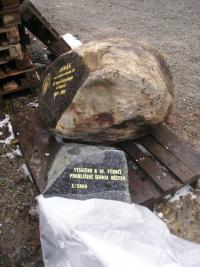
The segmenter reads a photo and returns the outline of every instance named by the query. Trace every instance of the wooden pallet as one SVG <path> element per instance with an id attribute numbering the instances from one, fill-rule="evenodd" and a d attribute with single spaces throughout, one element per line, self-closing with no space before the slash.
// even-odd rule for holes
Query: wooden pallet
<path id="1" fill-rule="evenodd" d="M 20 7 L 20 12 L 21 18 L 25 27 L 43 43 L 47 46 L 51 53 L 56 57 L 60 56 L 62 54 L 71 50 L 71 48 L 59 34 L 50 24 L 41 14 L 33 4 L 29 1 L 24 1 L 22 5 Z"/>
<path id="2" fill-rule="evenodd" d="M 120 144 L 120 146 L 127 154 L 129 158 L 130 183 L 131 193 L 134 202 L 139 203 L 153 203 L 158 199 L 166 195 L 175 191 L 179 188 L 187 184 L 191 184 L 200 178 L 200 154 L 184 142 L 165 126 L 161 125 L 151 129 L 149 135 L 139 139 L 135 142 L 125 142 Z"/>
<path id="3" fill-rule="evenodd" d="M 35 87 L 38 83 L 38 77 L 35 66 L 32 63 L 28 54 L 26 47 L 27 44 L 30 44 L 30 40 L 28 34 L 25 33 L 25 29 L 23 25 L 21 25 L 19 6 L 22 0 L 0 0 L 0 96 L 11 93 L 20 91 L 26 89 L 30 87 Z"/>
<path id="4" fill-rule="evenodd" d="M 151 129 L 148 135 L 133 142 L 134 141 L 125 142 L 118 144 L 118 147 L 126 152 L 129 166 L 129 183 L 131 197 L 133 202 L 136 203 L 150 206 L 162 197 L 177 190 L 187 184 L 191 184 L 200 178 L 200 154 L 184 142 L 165 126 L 161 125 Z M 47 158 L 44 153 L 51 153 L 51 150 L 56 144 L 52 137 L 44 127 L 44 126 L 37 111 L 24 117 L 24 114 L 19 115 L 14 121 L 14 130 L 20 133 L 19 138 L 21 148 L 26 160 L 31 173 L 40 192 L 43 191 L 45 184 L 45 175 L 47 163 Z"/>
<path id="5" fill-rule="evenodd" d="M 22 70 L 13 69 L 11 70 L 6 74 L 4 72 L 4 74 L 0 72 L 0 94 L 1 96 L 12 93 L 24 90 L 28 88 L 32 88 L 37 86 L 38 84 L 39 86 L 39 78 L 36 73 L 34 65 L 33 64 L 30 68 Z M 14 87 L 13 85 L 14 83 Z"/>
<path id="6" fill-rule="evenodd" d="M 20 36 L 19 32 L 18 27 L 16 24 L 15 26 L 7 27 L 1 27 L 0 30 L 0 45 L 1 47 L 6 46 L 10 44 L 16 44 L 20 42 Z"/>

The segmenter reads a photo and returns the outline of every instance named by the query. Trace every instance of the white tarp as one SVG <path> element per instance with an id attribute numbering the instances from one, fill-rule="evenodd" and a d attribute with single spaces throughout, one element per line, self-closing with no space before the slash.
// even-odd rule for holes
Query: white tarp
<path id="1" fill-rule="evenodd" d="M 46 267 L 200 267 L 200 245 L 189 242 L 176 237 L 170 233 L 166 225 L 154 214 L 146 208 L 138 205 L 109 200 L 93 199 L 82 201 L 63 198 L 59 197 L 45 198 L 41 194 L 38 198 L 40 221 L 40 231 L 44 262 Z"/>

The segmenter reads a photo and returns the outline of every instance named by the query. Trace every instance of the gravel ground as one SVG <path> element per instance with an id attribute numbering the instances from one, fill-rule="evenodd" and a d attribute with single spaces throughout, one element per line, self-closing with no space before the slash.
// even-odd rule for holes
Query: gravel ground
<path id="1" fill-rule="evenodd" d="M 159 1 L 153 0 L 104 0 L 100 1 L 94 0 L 75 0 L 71 1 L 65 0 L 34 0 L 33 2 L 56 29 L 62 34 L 69 32 L 78 37 L 82 42 L 114 36 L 135 38 L 147 42 L 161 50 L 165 55 L 170 66 L 175 83 L 175 100 L 176 108 L 168 123 L 175 132 L 200 151 L 200 75 L 200 0 L 194 0 Z M 34 204 L 34 199 L 37 193 L 33 185 L 25 175 L 20 174 L 19 169 L 23 163 L 23 158 L 17 157 L 10 159 L 4 156 L 11 150 L 10 146 L 4 147 L 0 143 L 0 210 L 0 266 L 42 266 L 39 239 L 37 218 L 28 213 Z M 172 232 L 190 240 L 200 243 L 199 233 L 200 229 L 200 195 L 198 190 L 195 191 L 196 197 L 187 196 L 173 203 L 164 200 L 157 204 L 156 210 L 161 213 Z M 5 114 L 12 113 L 12 105 L 19 105 L 21 109 L 27 110 L 27 103 L 33 101 L 32 97 L 23 96 L 19 99 L 11 98 L 6 103 L 5 109 L 0 109 L 0 120 Z M 34 39 L 30 51 L 35 62 L 45 60 L 44 55 L 47 51 L 41 43 Z"/>

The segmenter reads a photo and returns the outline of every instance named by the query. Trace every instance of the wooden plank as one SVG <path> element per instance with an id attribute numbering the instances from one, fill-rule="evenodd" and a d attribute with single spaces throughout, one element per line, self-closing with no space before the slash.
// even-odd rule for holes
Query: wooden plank
<path id="1" fill-rule="evenodd" d="M 13 26 L 8 28 L 10 30 L 6 32 L 8 42 L 10 43 L 8 44 L 18 44 L 16 43 L 20 42 L 20 38 L 19 31 L 17 26 Z"/>
<path id="2" fill-rule="evenodd" d="M 1 66 L 0 67 L 0 75 L 3 75 L 4 73 L 4 72 Z"/>
<path id="3" fill-rule="evenodd" d="M 31 67 L 33 67 L 33 65 L 31 61 L 27 51 L 26 48 L 22 47 L 21 46 L 19 43 L 18 45 L 6 46 L 0 46 L 0 65 L 7 63 L 10 61 L 12 61 L 6 65 L 11 65 L 11 69 L 16 69 L 21 70 L 28 69 Z M 0 76 L 2 75 L 1 73 Z M 14 46 L 14 50 L 13 48 Z M 5 52 L 2 52 L 3 51 Z"/>
<path id="4" fill-rule="evenodd" d="M 0 33 L 15 32 L 13 31 L 17 32 L 18 30 L 18 29 L 17 25 L 13 25 L 15 26 L 4 27 L 0 27 Z"/>
<path id="5" fill-rule="evenodd" d="M 28 44 L 29 46 L 31 43 L 30 39 L 29 34 L 26 33 L 25 27 L 21 24 L 17 26 L 19 27 L 18 28 L 20 37 L 20 42 L 24 49 Z"/>
<path id="6" fill-rule="evenodd" d="M 35 71 L 35 67 L 33 64 L 32 67 L 28 69 L 20 70 L 15 69 L 3 74 L 3 75 L 0 76 L 0 79 L 2 79 L 15 76 L 23 74 L 28 72 Z"/>
<path id="7" fill-rule="evenodd" d="M 172 153 L 184 164 L 192 171 L 195 172 L 196 175 L 200 175 L 200 153 L 197 152 L 182 140 L 165 126 L 164 125 L 160 125 L 150 129 L 150 134 L 168 150 Z"/>
<path id="8" fill-rule="evenodd" d="M 26 54 L 24 54 L 24 58 L 21 60 L 15 60 L 15 64 L 17 69 L 20 70 L 28 69 L 32 67 L 33 65 L 28 55 Z"/>
<path id="9" fill-rule="evenodd" d="M 0 8 L 5 8 L 10 7 L 8 8 L 12 7 L 19 6 L 21 1 L 19 0 L 0 0 Z"/>
<path id="10" fill-rule="evenodd" d="M 154 184 L 151 180 L 142 170 L 139 166 L 136 166 L 129 158 L 128 162 L 129 170 L 129 191 L 130 189 L 131 200 L 135 203 L 140 204 L 149 205 L 153 203 L 162 196 L 162 192 L 159 188 L 159 187 Z"/>
<path id="11" fill-rule="evenodd" d="M 36 87 L 38 84 L 38 80 L 30 80 L 25 82 L 21 85 L 19 85 L 16 89 L 2 90 L 0 87 L 0 94 L 1 96 L 9 94 L 18 92 L 31 88 Z"/>
<path id="12" fill-rule="evenodd" d="M 0 52 L 5 50 L 9 50 L 9 45 L 3 46 L 0 45 Z"/>
<path id="13" fill-rule="evenodd" d="M 46 174 L 47 170 L 48 158 L 45 153 L 50 153 L 51 145 L 53 143 L 55 143 L 53 136 L 50 135 L 48 130 L 45 129 L 44 124 L 41 119 L 38 112 L 34 111 L 35 112 L 29 112 L 25 114 L 18 114 L 12 119 L 12 123 L 14 126 L 14 131 L 20 133 L 18 137 L 19 139 L 21 149 L 26 161 L 29 168 L 31 174 L 38 188 L 41 193 L 43 191 L 46 183 Z"/>
<path id="14" fill-rule="evenodd" d="M 20 12 L 21 18 L 25 27 L 43 43 L 47 46 L 51 53 L 56 57 L 60 56 L 62 54 L 71 50 L 71 48 L 52 26 L 50 24 L 41 14 L 33 4 L 29 1 L 24 1 L 22 5 L 20 7 Z"/>
<path id="15" fill-rule="evenodd" d="M 9 62 L 9 60 L 5 58 L 1 58 L 0 61 L 0 65 L 5 64 Z M 1 76 L 3 74 L 1 73 L 0 73 Z"/>
<path id="16" fill-rule="evenodd" d="M 152 136 L 149 135 L 139 139 L 139 143 L 141 144 L 157 158 L 165 166 L 172 172 L 185 184 L 193 182 L 196 178 L 196 174 L 191 171 L 188 167 L 175 157 L 170 151 L 165 148 L 152 137 Z"/>
<path id="17" fill-rule="evenodd" d="M 148 155 L 143 152 L 138 148 L 134 142 L 128 141 L 130 142 L 125 142 L 120 144 L 120 147 L 125 150 L 130 157 L 137 162 L 138 165 L 143 168 L 143 169 L 160 188 L 163 192 L 167 192 L 168 193 L 176 189 L 177 187 L 176 181 L 176 177 L 174 175 L 167 172 L 161 169 L 161 167 Z"/>
<path id="18" fill-rule="evenodd" d="M 15 12 L 17 12 L 19 7 L 18 5 L 13 5 L 15 6 L 5 7 L 7 8 L 3 7 L 5 8 L 0 8 L 0 16 L 5 14 L 9 14 Z"/>
<path id="19" fill-rule="evenodd" d="M 16 44 L 20 42 L 20 37 L 19 33 L 18 26 L 12 26 L 10 27 L 1 27 L 0 30 L 0 44 L 3 45 L 4 45 L 5 42 L 5 45 L 10 44 Z"/>
<path id="20" fill-rule="evenodd" d="M 18 60 L 16 59 L 21 60 L 22 60 L 24 56 L 23 51 L 22 53 L 22 48 L 20 44 L 16 44 L 18 45 L 11 45 L 7 47 L 0 47 L 0 60 L 1 64 L 4 64 L 10 62 L 8 61 Z"/>
<path id="21" fill-rule="evenodd" d="M 4 95 L 20 91 L 30 88 L 34 88 L 39 85 L 39 75 L 38 77 L 36 70 L 35 72 L 35 67 L 33 64 L 31 68 L 18 71 L 19 70 L 13 70 L 9 72 L 9 73 L 13 71 L 13 73 L 12 73 L 14 76 L 9 76 L 5 78 L 6 79 L 0 79 L 0 95 Z M 5 77 L 6 73 L 5 72 L 2 76 L 4 75 Z M 13 74 L 17 74 L 18 75 L 15 75 Z"/>
<path id="22" fill-rule="evenodd" d="M 62 54 L 67 52 L 71 50 L 72 49 L 68 47 L 67 49 L 66 46 L 66 41 L 61 37 L 58 38 L 58 39 L 50 44 L 49 43 L 50 50 L 52 53 L 53 54 L 57 56 L 62 55 Z"/>
<path id="23" fill-rule="evenodd" d="M 14 12 L 14 13 L 5 14 L 0 17 L 0 26 L 3 27 L 8 27 L 16 25 L 20 23 L 20 16 L 18 12 Z"/>

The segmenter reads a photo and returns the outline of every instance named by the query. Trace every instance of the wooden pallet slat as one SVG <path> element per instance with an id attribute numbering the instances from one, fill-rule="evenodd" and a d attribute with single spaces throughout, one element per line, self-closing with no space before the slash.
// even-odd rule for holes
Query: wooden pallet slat
<path id="1" fill-rule="evenodd" d="M 10 66 L 10 69 L 16 69 L 21 70 L 28 69 L 33 66 L 27 51 L 26 48 L 21 46 L 21 44 L 16 44 L 18 45 L 6 46 L 0 47 L 0 65 L 2 66 L 2 70 L 7 67 Z M 7 72 L 5 70 L 3 75 Z M 1 73 L 0 76 L 2 75 Z"/>
<path id="2" fill-rule="evenodd" d="M 12 6 L 0 8 L 0 16 L 7 14 L 18 12 L 19 6 L 18 5 L 14 5 Z"/>
<path id="3" fill-rule="evenodd" d="M 173 154 L 184 164 L 192 171 L 196 173 L 196 175 L 200 175 L 200 157 L 199 153 L 189 146 L 182 140 L 165 126 L 164 125 L 160 125 L 156 127 L 151 129 L 150 130 L 150 134 L 161 144 L 168 150 Z"/>
<path id="4" fill-rule="evenodd" d="M 20 36 L 18 26 L 13 26 L 9 27 L 4 27 L 0 28 L 0 44 L 1 46 L 11 44 L 16 44 L 20 42 Z"/>
<path id="5" fill-rule="evenodd" d="M 151 179 L 144 174 L 138 173 L 140 172 L 134 169 L 133 168 L 133 162 L 129 159 L 128 158 L 129 172 L 129 187 L 131 198 L 131 200 L 135 203 L 139 204 L 143 203 L 145 205 L 150 205 L 155 202 L 155 200 L 160 198 L 161 196 L 162 198 L 162 192 L 159 188 L 159 187 L 152 183 Z"/>
<path id="6" fill-rule="evenodd" d="M 24 49 L 28 44 L 29 46 L 31 42 L 30 39 L 29 34 L 26 33 L 25 27 L 21 24 L 17 26 L 19 27 L 18 28 L 20 37 L 20 42 Z"/>
<path id="7" fill-rule="evenodd" d="M 23 23 L 28 30 L 34 35 L 43 43 L 47 46 L 51 53 L 56 57 L 60 56 L 62 54 L 71 50 L 71 48 L 59 34 L 50 24 L 41 14 L 33 4 L 29 1 L 24 1 L 22 5 L 20 7 L 20 13 Z"/>
<path id="8" fill-rule="evenodd" d="M 22 53 L 22 48 L 20 44 L 16 44 L 14 45 L 10 45 L 6 47 L 0 47 L 0 62 L 8 62 L 14 59 L 22 60 L 24 56 L 23 51 Z"/>
<path id="9" fill-rule="evenodd" d="M 19 59 L 15 60 L 16 69 L 17 68 L 18 70 L 22 70 L 31 68 L 33 65 L 28 55 L 25 53 L 23 59 L 21 60 L 17 60 Z"/>
<path id="10" fill-rule="evenodd" d="M 149 135 L 142 138 L 140 138 L 139 142 L 150 152 L 152 153 L 154 157 L 158 160 L 166 167 L 177 176 L 179 180 L 180 180 L 184 183 L 191 183 L 196 178 L 196 174 L 189 169 L 188 168 L 188 167 L 175 157 L 170 151 L 165 148 L 152 137 L 152 136 Z"/>
<path id="11" fill-rule="evenodd" d="M 15 89 L 10 89 L 2 91 L 0 89 L 0 95 L 2 96 L 13 93 L 22 91 L 28 88 L 32 88 L 36 86 L 38 85 L 36 84 L 38 84 L 36 80 L 28 80 L 30 81 L 26 81 L 21 85 L 17 85 L 19 86 Z"/>
<path id="12" fill-rule="evenodd" d="M 0 8 L 6 8 L 4 7 L 8 8 L 7 7 L 19 6 L 21 1 L 19 0 L 0 0 Z"/>
<path id="13" fill-rule="evenodd" d="M 3 75 L 4 73 L 4 72 L 2 68 L 0 64 L 0 75 Z"/>
<path id="14" fill-rule="evenodd" d="M 23 114 L 19 114 L 12 119 L 12 123 L 14 127 L 15 132 L 20 132 L 19 138 L 20 146 L 21 148 L 31 174 L 33 177 L 38 189 L 41 193 L 44 190 L 46 181 L 45 180 L 45 173 L 47 166 L 48 158 L 44 153 L 50 152 L 50 148 L 53 138 L 45 128 L 43 123 L 38 112 L 29 112 L 26 116 Z M 31 117 L 31 123 L 29 122 Z"/>
<path id="15" fill-rule="evenodd" d="M 0 17 L 0 27 L 8 27 L 16 25 L 20 23 L 20 16 L 18 12 L 12 12 L 14 13 L 5 14 Z"/>
<path id="16" fill-rule="evenodd" d="M 35 67 L 30 67 L 32 68 L 22 70 L 20 71 L 16 70 L 12 70 L 9 74 L 9 76 L 2 80 L 0 78 L 0 94 L 1 96 L 12 93 L 17 92 L 24 90 L 28 88 L 33 88 L 39 85 L 39 78 L 35 70 Z"/>
<path id="17" fill-rule="evenodd" d="M 2 15 L 12 13 L 17 11 L 19 7 L 19 6 L 22 1 L 18 0 L 0 0 L 0 15 Z"/>
<path id="18" fill-rule="evenodd" d="M 175 177 L 167 172 L 163 170 L 146 154 L 139 149 L 134 142 L 129 142 L 121 143 L 121 148 L 126 151 L 129 156 L 136 161 L 139 166 L 143 168 L 143 169 L 151 178 L 162 190 L 163 191 L 168 193 L 177 188 L 177 185 L 175 181 Z"/>
<path id="19" fill-rule="evenodd" d="M 27 69 L 22 70 L 12 69 L 12 70 L 8 72 L 3 74 L 3 75 L 0 76 L 0 80 L 3 79 L 10 77 L 16 76 L 30 72 L 35 72 L 35 67 L 33 64 L 32 67 Z"/>

